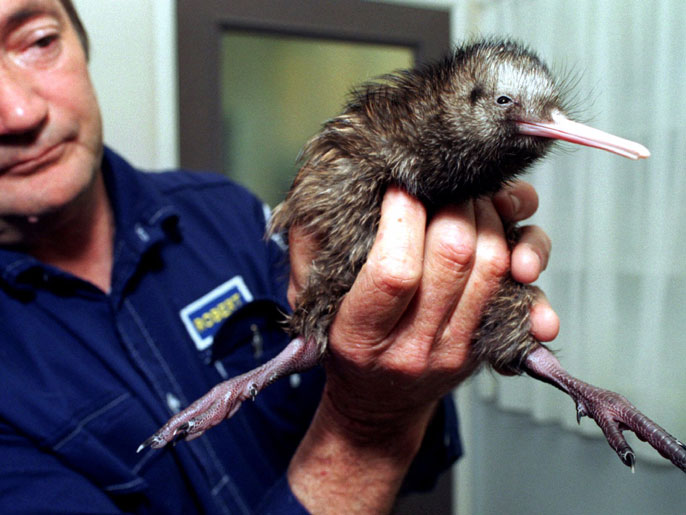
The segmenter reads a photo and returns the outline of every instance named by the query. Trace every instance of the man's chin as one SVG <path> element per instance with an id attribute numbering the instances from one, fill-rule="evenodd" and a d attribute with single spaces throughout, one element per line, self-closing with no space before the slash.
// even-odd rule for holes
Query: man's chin
<path id="1" fill-rule="evenodd" d="M 33 202 L 26 202 L 25 206 L 5 208 L 5 206 L 0 207 L 0 246 L 7 246 L 30 245 L 59 229 L 62 224 L 69 223 L 71 206 L 75 204 L 82 193 L 82 190 L 78 194 L 66 195 L 55 194 L 51 195 L 42 195 Z"/>

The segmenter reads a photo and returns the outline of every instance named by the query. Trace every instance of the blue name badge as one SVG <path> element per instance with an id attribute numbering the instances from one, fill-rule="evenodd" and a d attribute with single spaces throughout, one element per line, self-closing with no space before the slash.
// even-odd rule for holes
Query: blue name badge
<path id="1" fill-rule="evenodd" d="M 180 312 L 180 316 L 188 332 L 199 351 L 205 350 L 212 345 L 214 337 L 222 323 L 226 319 L 241 306 L 253 300 L 253 298 L 241 276 L 236 276 L 185 307 Z"/>

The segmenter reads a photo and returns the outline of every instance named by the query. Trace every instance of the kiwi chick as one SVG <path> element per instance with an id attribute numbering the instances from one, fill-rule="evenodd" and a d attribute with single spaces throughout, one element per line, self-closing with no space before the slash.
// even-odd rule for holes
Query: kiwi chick
<path id="1" fill-rule="evenodd" d="M 634 160 L 650 156 L 645 147 L 569 120 L 560 85 L 543 61 L 527 48 L 509 40 L 485 40 L 461 47 L 443 61 L 387 76 L 354 91 L 342 114 L 324 123 L 322 130 L 307 143 L 301 155 L 302 165 L 284 202 L 277 207 L 271 221 L 270 232 L 283 232 L 296 225 L 317 240 L 319 247 L 305 289 L 300 293 L 287 327 L 294 339 L 280 355 L 260 367 L 221 384 L 172 419 L 142 445 L 158 448 L 177 438 L 193 439 L 235 412 L 243 400 L 254 397 L 264 387 L 282 376 L 313 367 L 327 351 L 328 333 L 344 295 L 349 291 L 369 252 L 376 235 L 383 195 L 390 185 L 397 185 L 422 201 L 430 213 L 443 206 L 493 194 L 545 155 L 556 139 L 604 149 Z M 629 428 L 686 472 L 686 447 L 618 395 L 568 376 L 552 353 L 530 335 L 529 313 L 535 296 L 532 289 L 507 277 L 485 311 L 473 339 L 472 351 L 479 360 L 505 375 L 527 373 L 568 393 L 577 404 L 577 417 L 588 415 L 595 419 L 622 461 L 633 468 L 635 456 L 620 432 Z M 517 227 L 509 227 L 508 234 L 511 243 L 517 240 Z"/>
<path id="2" fill-rule="evenodd" d="M 303 151 L 303 164 L 285 201 L 276 208 L 271 221 L 271 231 L 286 231 L 296 224 L 320 243 L 307 287 L 301 294 L 289 324 L 291 335 L 315 340 L 322 353 L 326 346 L 328 331 L 343 295 L 349 290 L 366 258 L 376 235 L 382 198 L 389 184 L 398 185 L 423 202 L 429 210 L 494 193 L 522 172 L 551 147 L 552 139 L 520 136 L 516 122 L 527 117 L 537 120 L 550 119 L 552 109 L 564 110 L 557 85 L 544 63 L 521 46 L 508 42 L 483 42 L 461 49 L 441 63 L 384 77 L 383 81 L 368 84 L 354 92 L 343 114 L 325 123 L 322 131 L 307 144 Z M 479 344 L 476 337 L 477 354 L 491 354 L 497 362 L 512 361 L 492 346 Z M 514 350 L 508 344 L 507 353 L 520 357 L 528 349 Z M 530 345 L 517 338 L 517 345 Z"/>

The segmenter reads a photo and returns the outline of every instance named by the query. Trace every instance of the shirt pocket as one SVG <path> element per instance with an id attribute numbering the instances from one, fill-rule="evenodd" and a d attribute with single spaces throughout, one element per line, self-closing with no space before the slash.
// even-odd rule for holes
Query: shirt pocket
<path id="1" fill-rule="evenodd" d="M 174 451 L 165 452 L 148 449 L 140 454 L 136 452 L 137 448 L 158 425 L 144 405 L 126 390 L 100 395 L 97 401 L 91 401 L 91 409 L 80 409 L 70 426 L 59 432 L 63 435 L 51 445 L 52 450 L 71 468 L 81 473 L 106 493 L 124 511 L 145 512 L 147 506 L 166 506 L 169 513 L 190 513 L 196 510 L 189 504 L 193 496 L 179 469 Z"/>
<path id="2" fill-rule="evenodd" d="M 145 464 L 141 456 L 136 454 L 136 439 L 143 441 L 146 437 L 143 431 L 137 431 L 138 427 L 147 427 L 151 425 L 140 422 L 150 417 L 128 392 L 111 394 L 92 403 L 91 409 L 81 409 L 78 413 L 73 415 L 73 422 L 61 432 L 63 436 L 52 445 L 52 450 L 65 462 L 91 480 L 105 491 L 113 495 L 120 495 L 144 491 L 148 486 L 147 481 L 138 474 Z"/>

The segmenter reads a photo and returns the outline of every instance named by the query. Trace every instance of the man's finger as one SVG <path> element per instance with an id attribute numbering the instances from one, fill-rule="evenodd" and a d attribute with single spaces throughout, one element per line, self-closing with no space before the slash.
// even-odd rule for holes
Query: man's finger
<path id="1" fill-rule="evenodd" d="M 528 218 L 534 214 L 538 207 L 538 194 L 531 184 L 524 181 L 516 181 L 501 190 L 493 196 L 493 203 L 503 220 L 507 222 L 517 222 Z"/>
<path id="2" fill-rule="evenodd" d="M 507 272 L 509 268 L 509 251 L 504 236 L 503 227 L 500 218 L 493 205 L 489 200 L 484 199 L 475 201 L 475 215 L 477 235 L 475 262 L 464 292 L 456 311 L 451 319 L 446 333 L 448 337 L 445 341 L 460 341 L 469 342 L 470 338 L 480 321 L 483 308 L 492 296 L 496 292 L 502 278 Z M 463 353 L 465 349 L 455 349 L 453 345 L 445 345 L 445 351 L 459 354 Z"/>
<path id="3" fill-rule="evenodd" d="M 476 252 L 476 235 L 474 205 L 472 201 L 459 206 L 450 206 L 439 211 L 431 220 L 426 233 L 422 279 L 412 304 L 409 308 L 412 323 L 402 328 L 400 336 L 404 333 L 411 337 L 399 339 L 414 347 L 416 352 L 424 352 L 427 356 L 436 341 L 440 337 L 463 293 L 473 266 Z"/>
<path id="4" fill-rule="evenodd" d="M 413 297 L 421 279 L 426 221 L 426 213 L 421 203 L 398 188 L 390 188 L 383 199 L 380 223 L 376 238 L 365 264 L 359 273 L 351 289 L 342 302 L 332 329 L 338 339 L 364 345 L 373 345 L 382 341 L 393 329 Z"/>
<path id="5" fill-rule="evenodd" d="M 299 226 L 295 226 L 290 229 L 289 234 L 289 248 L 290 270 L 289 282 L 287 296 L 289 304 L 294 307 L 297 296 L 306 284 L 312 262 L 316 254 L 316 243 L 313 237 L 309 235 Z"/>
<path id="6" fill-rule="evenodd" d="M 514 279 L 525 284 L 529 284 L 537 280 L 539 275 L 547 266 L 552 244 L 550 239 L 546 233 L 538 226 L 526 226 L 521 228 L 520 238 L 512 253 L 512 275 Z"/>
<path id="7" fill-rule="evenodd" d="M 538 341 L 546 342 L 554 340 L 558 335 L 560 327 L 560 323 L 559 318 L 551 306 L 544 292 L 538 288 L 534 288 L 537 290 L 537 296 L 530 313 L 531 319 L 531 333 Z"/>

